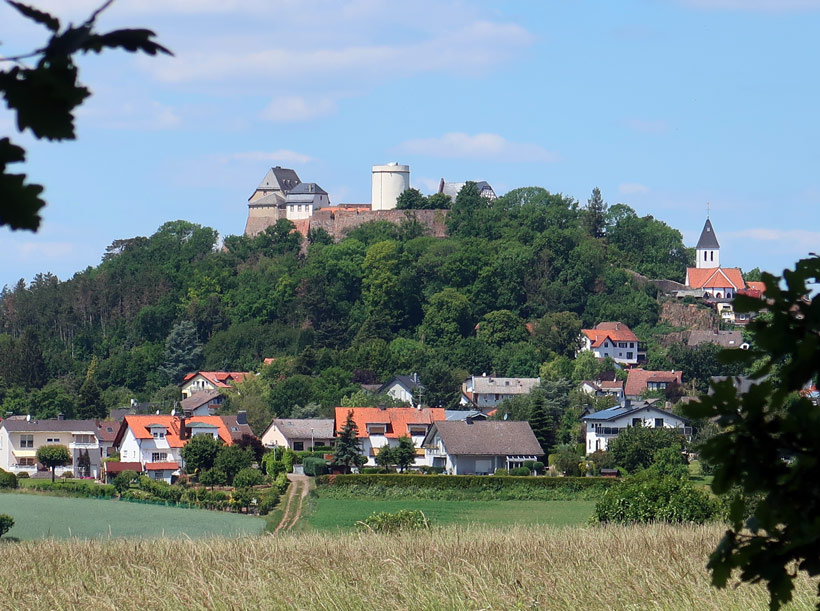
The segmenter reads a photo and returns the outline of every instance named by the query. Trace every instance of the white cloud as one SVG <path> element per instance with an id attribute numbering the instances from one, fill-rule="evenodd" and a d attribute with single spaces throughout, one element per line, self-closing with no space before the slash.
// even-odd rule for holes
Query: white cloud
<path id="1" fill-rule="evenodd" d="M 560 158 L 557 154 L 549 151 L 537 144 L 512 142 L 497 134 L 487 133 L 482 133 L 474 135 L 458 132 L 451 132 L 437 138 L 417 139 L 406 141 L 397 147 L 397 152 L 445 158 L 471 158 L 513 162 L 527 161 L 534 162 L 554 162 Z"/>
<path id="2" fill-rule="evenodd" d="M 638 183 L 621 183 L 618 187 L 618 191 L 622 194 L 644 194 L 649 192 L 650 188 L 645 185 Z"/>
<path id="3" fill-rule="evenodd" d="M 677 0 L 683 4 L 695 8 L 711 10 L 730 10 L 764 12 L 782 12 L 808 10 L 816 10 L 820 9 L 820 0 Z"/>
<path id="4" fill-rule="evenodd" d="M 743 230 L 734 232 L 728 232 L 727 235 L 736 238 L 746 238 L 760 241 L 771 242 L 779 242 L 800 250 L 807 250 L 817 251 L 820 247 L 820 232 L 798 229 L 785 230 L 781 229 L 757 228 Z"/>
<path id="5" fill-rule="evenodd" d="M 294 122 L 303 121 L 335 113 L 337 109 L 337 101 L 329 96 L 320 97 L 314 99 L 306 96 L 292 95 L 275 97 L 261 113 L 263 119 L 279 122 Z"/>
<path id="6" fill-rule="evenodd" d="M 220 158 L 222 162 L 226 163 L 230 161 L 271 162 L 298 163 L 302 164 L 311 162 L 316 160 L 314 158 L 304 154 L 289 150 L 283 149 L 268 152 L 264 151 L 255 151 L 234 153 Z"/>
<path id="7" fill-rule="evenodd" d="M 668 131 L 669 127 L 667 122 L 662 120 L 629 119 L 625 121 L 626 126 L 635 131 L 643 133 L 658 134 L 664 133 Z"/>
<path id="8" fill-rule="evenodd" d="M 174 129 L 180 126 L 181 120 L 176 111 L 172 108 L 156 101 L 130 101 L 120 102 L 107 95 L 92 97 L 89 103 L 77 109 L 77 115 L 100 127 L 112 129 L 157 130 L 165 130 Z"/>

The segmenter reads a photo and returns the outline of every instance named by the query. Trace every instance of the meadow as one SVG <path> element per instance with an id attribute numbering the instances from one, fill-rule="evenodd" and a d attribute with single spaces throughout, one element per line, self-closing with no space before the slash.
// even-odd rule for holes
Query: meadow
<path id="1" fill-rule="evenodd" d="M 522 526 L 487 528 L 453 526 L 397 535 L 377 535 L 366 533 L 291 533 L 239 538 L 128 540 L 57 540 L 0 543 L 0 593 L 0 609 L 57 609 L 94 608 L 207 609 L 241 608 L 292 609 L 585 609 L 755 610 L 768 608 L 765 587 L 745 584 L 721 590 L 714 589 L 704 568 L 706 556 L 719 539 L 722 529 L 716 525 L 694 527 L 653 525 L 630 527 L 568 527 Z M 816 582 L 800 577 L 791 610 L 813 608 Z"/>
<path id="2" fill-rule="evenodd" d="M 106 537 L 172 537 L 199 538 L 219 535 L 227 537 L 258 534 L 264 530 L 265 519 L 243 515 L 197 509 L 187 509 L 122 501 L 63 497 L 38 494 L 1 493 L 0 498 L 0 513 L 10 514 L 15 520 L 15 525 L 6 536 L 20 539 L 59 538 L 72 537 L 83 538 Z"/>
<path id="3" fill-rule="evenodd" d="M 580 525 L 586 523 L 592 514 L 595 503 L 590 501 L 530 501 L 468 500 L 458 501 L 419 499 L 383 499 L 372 497 L 341 499 L 323 497 L 321 490 L 318 496 L 309 499 L 299 530 L 313 529 L 324 531 L 354 529 L 357 521 L 364 519 L 374 512 L 394 512 L 402 509 L 421 510 L 432 524 L 444 526 L 454 524 L 486 526 L 518 525 L 542 525 L 557 526 Z"/>

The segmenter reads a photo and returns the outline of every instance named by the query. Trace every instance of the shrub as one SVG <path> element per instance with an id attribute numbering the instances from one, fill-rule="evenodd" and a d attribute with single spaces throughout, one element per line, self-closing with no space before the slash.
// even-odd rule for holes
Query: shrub
<path id="1" fill-rule="evenodd" d="M 0 537 L 9 531 L 13 527 L 14 523 L 14 519 L 7 514 L 0 514 Z"/>
<path id="2" fill-rule="evenodd" d="M 254 460 L 253 452 L 248 449 L 244 449 L 238 445 L 223 446 L 219 452 L 214 463 L 214 468 L 218 468 L 226 474 L 229 483 L 231 483 L 237 473 L 246 468 L 250 467 Z"/>
<path id="3" fill-rule="evenodd" d="M 608 451 L 611 455 L 614 463 L 632 473 L 636 472 L 651 465 L 655 454 L 659 449 L 673 447 L 680 451 L 684 441 L 680 430 L 668 428 L 651 428 L 638 426 L 625 428 L 609 445 Z"/>
<path id="4" fill-rule="evenodd" d="M 64 479 L 73 479 L 74 477 L 74 475 L 72 471 L 66 471 L 62 473 L 61 477 Z"/>
<path id="5" fill-rule="evenodd" d="M 704 491 L 696 488 L 686 480 L 669 477 L 658 477 L 649 471 L 645 471 L 622 482 L 606 491 L 595 507 L 594 518 L 601 522 L 612 522 L 622 524 L 656 522 L 687 522 L 702 523 L 715 518 L 718 513 L 718 504 Z"/>
<path id="6" fill-rule="evenodd" d="M 260 470 L 249 467 L 239 471 L 234 478 L 234 486 L 238 488 L 247 488 L 260 485 L 264 482 L 264 476 Z"/>
<path id="7" fill-rule="evenodd" d="M 283 494 L 287 489 L 290 482 L 287 477 L 287 474 L 283 472 L 276 476 L 273 483 L 273 487 L 277 490 L 279 494 Z"/>
<path id="8" fill-rule="evenodd" d="M 137 481 L 140 476 L 140 474 L 134 471 L 122 471 L 116 475 L 113 481 L 113 485 L 117 492 L 121 494 L 130 487 L 133 483 Z"/>
<path id="9" fill-rule="evenodd" d="M 13 473 L 5 471 L 0 468 L 0 488 L 18 488 L 18 477 Z"/>
<path id="10" fill-rule="evenodd" d="M 239 511 L 243 509 L 247 509 L 256 499 L 253 489 L 247 488 L 237 488 L 232 492 L 230 501 L 232 509 Z"/>
<path id="11" fill-rule="evenodd" d="M 258 500 L 259 503 L 258 508 L 260 515 L 266 515 L 279 503 L 280 493 L 276 487 L 271 487 L 271 488 L 261 493 Z"/>
<path id="12" fill-rule="evenodd" d="M 532 467 L 533 471 L 537 474 L 540 474 L 544 472 L 545 466 L 543 462 L 539 461 L 534 461 Z"/>
<path id="13" fill-rule="evenodd" d="M 305 474 L 311 476 L 317 476 L 325 474 L 327 471 L 327 463 L 323 458 L 313 457 L 306 457 L 303 462 Z"/>
<path id="14" fill-rule="evenodd" d="M 221 469 L 213 468 L 201 473 L 199 477 L 199 482 L 203 485 L 212 487 L 226 485 L 227 483 L 227 475 Z"/>
<path id="15" fill-rule="evenodd" d="M 282 472 L 286 472 L 287 468 L 285 464 L 282 460 L 275 460 L 273 451 L 263 456 L 262 465 L 267 475 L 274 477 Z"/>
<path id="16" fill-rule="evenodd" d="M 106 498 L 115 496 L 116 490 L 113 485 L 103 484 L 97 484 L 91 481 L 82 480 L 76 481 L 59 480 L 52 482 L 49 480 L 40 480 L 32 479 L 30 485 L 25 486 L 29 489 L 37 490 L 47 492 L 57 492 L 63 495 L 84 497 L 91 498 Z"/>
<path id="17" fill-rule="evenodd" d="M 295 452 L 287 448 L 283 453 L 282 460 L 288 473 L 293 473 L 293 464 L 297 462 L 297 456 Z"/>
<path id="18" fill-rule="evenodd" d="M 445 467 L 433 466 L 422 466 L 418 468 L 420 473 L 429 475 L 434 474 L 441 474 L 445 472 Z"/>
<path id="19" fill-rule="evenodd" d="M 363 521 L 357 522 L 358 529 L 378 533 L 388 533 L 406 530 L 416 530 L 429 529 L 430 525 L 426 517 L 422 511 L 418 510 L 401 510 L 395 513 L 381 512 L 375 512 Z"/>
<path id="20" fill-rule="evenodd" d="M 364 467 L 360 469 L 360 473 L 363 474 L 377 474 L 384 473 L 384 470 L 380 467 Z"/>
<path id="21" fill-rule="evenodd" d="M 531 470 L 525 466 L 517 467 L 509 470 L 509 476 L 527 476 L 531 475 Z"/>
<path id="22" fill-rule="evenodd" d="M 30 477 L 29 473 L 24 471 L 17 474 L 16 475 L 17 478 L 20 479 L 30 478 Z"/>
<path id="23" fill-rule="evenodd" d="M 183 493 L 183 489 L 163 481 L 153 480 L 145 476 L 141 476 L 138 481 L 139 489 L 150 494 L 157 499 L 169 502 L 178 503 Z"/>

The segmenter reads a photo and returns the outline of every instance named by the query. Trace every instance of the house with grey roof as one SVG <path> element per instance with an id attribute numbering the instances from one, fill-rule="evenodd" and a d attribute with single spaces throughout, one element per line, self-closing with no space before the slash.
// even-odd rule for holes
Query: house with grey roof
<path id="1" fill-rule="evenodd" d="M 442 178 L 439 184 L 438 193 L 450 196 L 451 200 L 454 202 L 462 188 L 466 185 L 466 182 L 445 182 L 443 178 Z M 493 200 L 497 199 L 497 196 L 493 189 L 487 181 L 473 181 L 475 183 L 480 195 L 488 199 Z"/>
<path id="2" fill-rule="evenodd" d="M 540 378 L 514 378 L 490 376 L 485 375 L 479 376 L 472 375 L 462 385 L 462 393 L 461 404 L 470 405 L 486 413 L 494 409 L 504 400 L 517 396 L 529 394 L 533 389 L 540 384 Z"/>
<path id="3" fill-rule="evenodd" d="M 410 375 L 399 375 L 395 376 L 379 387 L 376 392 L 377 395 L 387 394 L 395 399 L 406 403 L 412 406 L 416 406 L 416 398 L 422 387 L 417 374 L 414 373 Z"/>
<path id="4" fill-rule="evenodd" d="M 213 415 L 216 410 L 221 406 L 224 401 L 224 397 L 216 388 L 211 388 L 198 391 L 180 401 L 180 407 L 183 411 L 185 417 Z"/>
<path id="5" fill-rule="evenodd" d="M 687 340 L 687 346 L 691 348 L 704 344 L 712 343 L 724 348 L 748 348 L 748 344 L 744 343 L 741 330 L 691 330 Z"/>
<path id="6" fill-rule="evenodd" d="M 79 477 L 99 477 L 101 461 L 100 443 L 97 436 L 98 426 L 96 420 L 73 420 L 57 419 L 37 420 L 29 418 L 24 420 L 10 419 L 3 420 L 0 424 L 0 469 L 16 473 L 26 473 L 33 478 L 39 475 L 50 477 L 50 473 L 44 466 L 37 464 L 36 453 L 39 448 L 46 445 L 63 445 L 67 447 L 72 457 L 72 464 L 56 468 L 55 473 L 58 477 L 68 471 Z"/>
<path id="7" fill-rule="evenodd" d="M 458 475 L 491 475 L 498 469 L 508 469 L 523 466 L 524 461 L 537 461 L 545 454 L 527 421 L 502 421 L 465 419 L 450 421 L 446 420 L 434 422 L 421 444 L 425 451 L 426 462 L 431 466 L 444 468 L 446 473 Z"/>
<path id="8" fill-rule="evenodd" d="M 599 450 L 607 450 L 609 443 L 628 427 L 667 428 L 678 429 L 684 437 L 689 438 L 692 434 L 692 430 L 685 419 L 661 408 L 656 406 L 657 400 L 639 401 L 634 402 L 625 398 L 619 405 L 606 409 L 586 414 L 581 417 L 585 429 L 586 445 L 585 449 L 587 455 Z"/>
<path id="9" fill-rule="evenodd" d="M 302 451 L 317 446 L 335 446 L 334 429 L 334 419 L 323 419 L 313 418 L 311 419 L 274 419 L 261 436 L 262 443 L 267 447 L 282 447 L 297 451 Z"/>
<path id="10" fill-rule="evenodd" d="M 324 207 L 330 206 L 329 194 L 316 183 L 300 183 L 289 191 L 285 197 L 286 219 L 291 220 L 306 219 L 311 217 L 316 209 Z"/>
<path id="11" fill-rule="evenodd" d="M 287 194 L 302 182 L 296 172 L 290 169 L 277 166 L 269 169 L 260 183 L 248 200 L 248 217 L 245 230 L 245 235 L 252 236 L 262 232 L 269 226 L 275 224 L 278 219 L 286 217 L 285 204 Z"/>

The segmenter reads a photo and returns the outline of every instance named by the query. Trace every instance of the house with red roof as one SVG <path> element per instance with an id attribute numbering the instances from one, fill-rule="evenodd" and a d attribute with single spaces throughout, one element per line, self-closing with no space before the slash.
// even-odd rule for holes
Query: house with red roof
<path id="1" fill-rule="evenodd" d="M 361 452 L 368 460 L 366 466 L 375 466 L 375 457 L 382 447 L 396 447 L 400 437 L 409 437 L 417 449 L 416 467 L 426 464 L 422 443 L 433 422 L 446 420 L 445 410 L 441 408 L 394 407 L 390 408 L 370 407 L 335 407 L 335 429 L 337 437 L 343 429 L 350 412 L 358 430 L 357 436 L 360 442 Z"/>
<path id="2" fill-rule="evenodd" d="M 218 416 L 199 416 L 191 418 L 158 414 L 154 415 L 125 415 L 113 444 L 119 449 L 121 462 L 140 463 L 151 479 L 170 481 L 184 465 L 180 450 L 192 438 L 197 435 L 210 435 L 228 445 L 233 444 L 233 435 L 223 419 Z"/>
<path id="3" fill-rule="evenodd" d="M 187 374 L 180 385 L 183 398 L 188 398 L 197 393 L 206 390 L 226 389 L 232 387 L 236 383 L 244 381 L 247 378 L 256 374 L 249 372 L 212 372 L 201 371 Z"/>
<path id="4" fill-rule="evenodd" d="M 627 399 L 635 400 L 640 399 L 644 392 L 649 391 L 659 390 L 663 391 L 674 386 L 680 386 L 682 383 L 682 371 L 655 371 L 640 369 L 629 369 L 628 377 L 624 389 L 624 394 Z"/>
<path id="5" fill-rule="evenodd" d="M 601 322 L 592 329 L 582 329 L 582 345 L 580 351 L 591 351 L 598 358 L 611 357 L 614 361 L 626 365 L 635 365 L 646 359 L 645 347 L 641 345 L 637 337 L 628 326 L 620 322 Z"/>

